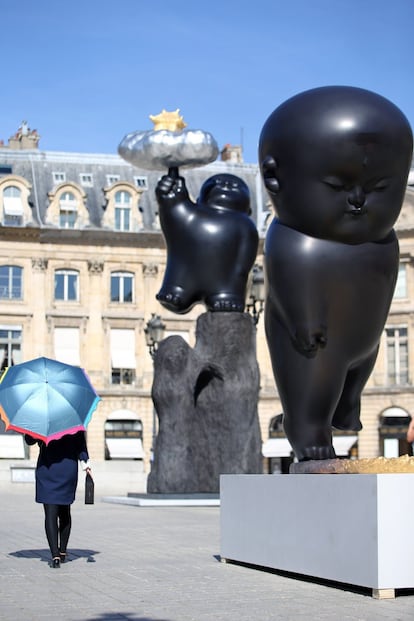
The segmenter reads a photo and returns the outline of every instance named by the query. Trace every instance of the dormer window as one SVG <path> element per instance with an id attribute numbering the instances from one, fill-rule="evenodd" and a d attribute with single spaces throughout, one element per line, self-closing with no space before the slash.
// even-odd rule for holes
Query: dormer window
<path id="1" fill-rule="evenodd" d="M 17 175 L 7 175 L 0 178 L 0 222 L 5 226 L 23 226 L 32 221 L 32 211 L 29 205 L 29 198 L 31 190 L 31 186 L 24 178 Z"/>
<path id="2" fill-rule="evenodd" d="M 136 187 L 142 190 L 147 190 L 148 188 L 148 184 L 147 177 L 145 176 L 136 176 L 135 175 L 134 180 Z"/>
<path id="3" fill-rule="evenodd" d="M 109 187 L 120 180 L 120 175 L 117 175 L 109 174 L 107 175 L 106 176 L 106 182 Z"/>
<path id="4" fill-rule="evenodd" d="M 21 195 L 21 190 L 15 186 L 11 185 L 4 188 L 3 193 L 3 222 L 5 226 L 21 226 L 23 223 L 23 205 Z"/>
<path id="5" fill-rule="evenodd" d="M 115 209 L 115 230 L 124 231 L 130 231 L 130 226 L 131 203 L 132 201 L 131 196 L 128 192 L 124 191 L 118 191 L 115 195 L 114 207 Z"/>
<path id="6" fill-rule="evenodd" d="M 66 173 L 64 172 L 53 172 L 53 180 L 54 184 L 58 184 L 63 183 L 66 181 Z"/>
<path id="7" fill-rule="evenodd" d="M 142 230 L 143 226 L 142 219 L 142 213 L 140 212 L 138 204 L 142 191 L 131 183 L 123 181 L 119 181 L 109 187 L 104 188 L 106 207 L 102 221 L 102 225 L 117 231 L 130 232 L 136 232 Z"/>
<path id="8" fill-rule="evenodd" d="M 61 228 L 75 228 L 77 217 L 77 200 L 72 192 L 65 192 L 60 195 L 59 204 L 59 224 Z"/>
<path id="9" fill-rule="evenodd" d="M 91 174 L 82 173 L 81 175 L 80 173 L 80 182 L 82 186 L 86 186 L 88 187 L 93 186 L 93 175 Z"/>
<path id="10" fill-rule="evenodd" d="M 78 185 L 71 182 L 66 182 L 54 188 L 48 195 L 50 201 L 47 213 L 47 220 L 46 222 L 63 229 L 80 229 L 89 224 L 89 214 L 86 207 L 86 195 L 84 190 Z"/>

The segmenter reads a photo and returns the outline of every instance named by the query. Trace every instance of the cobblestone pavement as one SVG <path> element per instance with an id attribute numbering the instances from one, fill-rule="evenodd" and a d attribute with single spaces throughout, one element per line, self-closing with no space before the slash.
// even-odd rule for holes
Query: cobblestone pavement
<path id="1" fill-rule="evenodd" d="M 219 507 L 141 507 L 102 502 L 98 496 L 95 505 L 84 506 L 80 492 L 72 510 L 73 523 L 69 561 L 59 569 L 51 569 L 43 527 L 43 508 L 35 503 L 33 484 L 13 484 L 0 485 L 0 620 L 5 621 L 37 621 L 52 619 L 64 621 L 113 621 L 118 620 L 141 621 L 278 621 L 407 621 L 414 618 L 414 590 L 397 592 L 397 598 L 389 600 L 375 600 L 368 590 L 347 588 L 232 564 L 220 563 Z"/>

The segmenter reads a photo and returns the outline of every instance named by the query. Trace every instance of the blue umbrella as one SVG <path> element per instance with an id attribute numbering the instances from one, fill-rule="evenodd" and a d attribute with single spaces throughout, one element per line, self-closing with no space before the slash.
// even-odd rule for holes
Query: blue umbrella
<path id="1" fill-rule="evenodd" d="M 72 434 L 85 429 L 100 399 L 82 368 L 66 364 L 43 357 L 6 368 L 0 380 L 0 417 L 4 420 L 6 428 L 30 435 L 47 443 L 68 434 Z"/>

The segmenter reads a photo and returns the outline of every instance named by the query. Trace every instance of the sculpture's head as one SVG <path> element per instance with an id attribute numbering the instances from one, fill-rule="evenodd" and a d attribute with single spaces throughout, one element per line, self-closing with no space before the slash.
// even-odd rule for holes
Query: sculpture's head
<path id="1" fill-rule="evenodd" d="M 411 128 L 405 116 L 393 103 L 373 92 L 353 87 L 334 86 L 318 88 L 300 93 L 279 106 L 268 118 L 262 130 L 259 145 L 259 161 L 265 185 L 282 223 L 314 237 L 354 244 L 383 239 L 391 230 L 399 214 L 404 197 L 412 157 L 413 139 Z"/>
<path id="2" fill-rule="evenodd" d="M 202 186 L 198 200 L 199 203 L 209 205 L 210 207 L 228 209 L 249 214 L 251 213 L 250 202 L 250 193 L 247 184 L 240 178 L 234 175 L 228 174 L 217 174 L 207 179 Z"/>

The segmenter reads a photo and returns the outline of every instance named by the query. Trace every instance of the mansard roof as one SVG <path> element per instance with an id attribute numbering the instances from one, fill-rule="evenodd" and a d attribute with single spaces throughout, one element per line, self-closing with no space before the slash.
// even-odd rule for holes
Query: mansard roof
<path id="1" fill-rule="evenodd" d="M 33 222 L 46 224 L 46 214 L 49 203 L 49 195 L 60 183 L 54 181 L 54 173 L 64 173 L 66 183 L 76 183 L 86 195 L 86 207 L 89 213 L 89 228 L 103 229 L 103 215 L 106 207 L 104 190 L 109 187 L 108 176 L 118 176 L 120 181 L 131 183 L 137 188 L 136 178 L 146 179 L 146 188 L 142 193 L 139 204 L 142 213 L 144 230 L 157 230 L 154 224 L 158 208 L 154 192 L 157 182 L 164 172 L 139 169 L 129 164 L 116 154 L 83 153 L 44 151 L 36 149 L 15 150 L 8 148 L 0 148 L 0 177 L 11 174 L 23 177 L 31 187 L 29 200 L 33 214 Z M 208 165 L 197 168 L 179 170 L 185 178 L 190 195 L 195 201 L 203 183 L 208 177 L 220 173 L 229 173 L 241 177 L 249 187 L 251 196 L 252 217 L 262 235 L 264 231 L 265 218 L 269 201 L 261 179 L 258 165 L 218 160 Z M 395 228 L 399 234 L 414 229 L 414 187 L 408 186 L 403 208 Z M 92 184 L 88 186 L 81 184 L 80 175 L 92 175 Z M 409 182 L 414 182 L 414 167 Z"/>
<path id="2" fill-rule="evenodd" d="M 5 148 L 0 150 L 0 176 L 7 174 L 14 174 L 25 178 L 31 186 L 30 204 L 33 210 L 33 221 L 46 223 L 46 212 L 49 202 L 48 194 L 59 184 L 54 181 L 54 173 L 64 173 L 66 182 L 78 184 L 86 194 L 86 203 L 92 228 L 101 228 L 103 215 L 105 208 L 105 198 L 104 189 L 108 187 L 108 176 L 119 176 L 119 180 L 131 183 L 136 187 L 135 178 L 141 177 L 146 179 L 147 185 L 140 199 L 140 207 L 143 213 L 144 228 L 150 230 L 156 217 L 157 207 L 154 191 L 157 183 L 163 172 L 139 169 L 129 164 L 116 154 L 77 153 L 34 150 L 16 150 Z M 195 200 L 203 183 L 208 177 L 221 172 L 230 173 L 241 177 L 249 187 L 251 194 L 252 217 L 257 222 L 258 213 L 264 211 L 265 192 L 259 177 L 258 165 L 217 161 L 204 167 L 180 170 L 180 174 L 184 175 L 191 196 Z M 80 175 L 92 175 L 92 184 L 88 186 L 80 182 Z"/>

